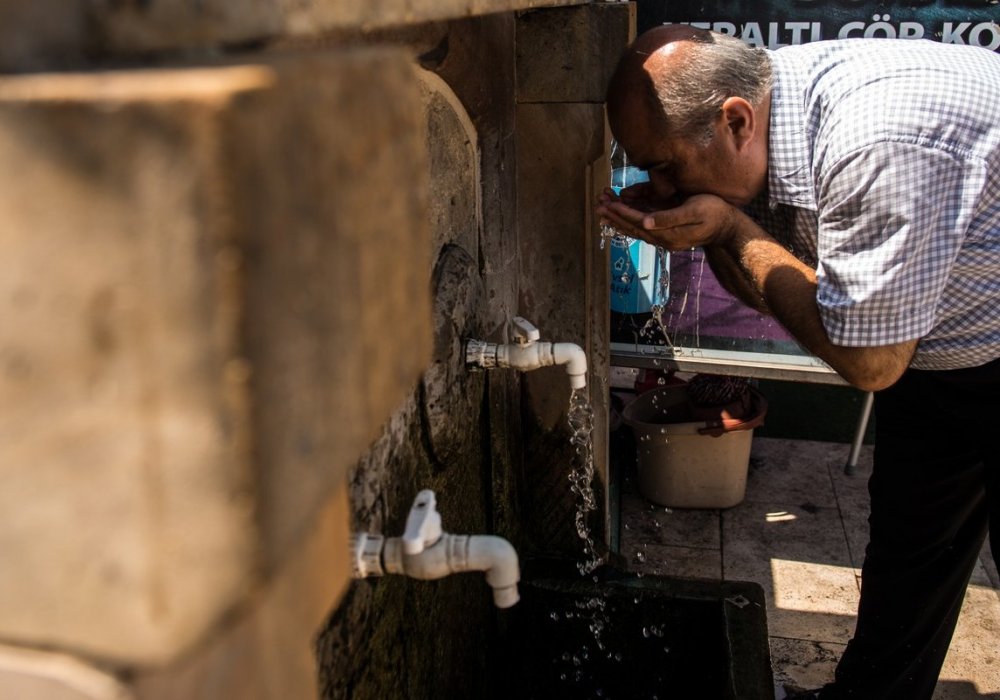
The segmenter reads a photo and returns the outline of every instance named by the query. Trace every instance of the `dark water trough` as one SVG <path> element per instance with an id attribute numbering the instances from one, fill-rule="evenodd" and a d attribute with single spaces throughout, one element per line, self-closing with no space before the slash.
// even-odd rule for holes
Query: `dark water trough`
<path id="1" fill-rule="evenodd" d="M 538 561 L 525 564 L 521 587 L 522 601 L 507 614 L 501 640 L 500 670 L 497 697 L 536 698 L 597 698 L 604 700 L 703 698 L 710 700 L 772 700 L 773 692 L 763 590 L 756 583 L 683 579 L 630 573 L 606 566 L 582 578 L 572 562 Z"/>

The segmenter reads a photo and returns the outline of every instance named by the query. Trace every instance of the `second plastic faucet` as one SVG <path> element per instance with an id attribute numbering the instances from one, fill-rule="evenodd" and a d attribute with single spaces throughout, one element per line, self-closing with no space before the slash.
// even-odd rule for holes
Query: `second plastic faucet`
<path id="1" fill-rule="evenodd" d="M 512 320 L 514 343 L 508 344 L 490 343 L 478 340 L 468 340 L 466 344 L 466 366 L 473 370 L 483 370 L 498 367 L 510 367 L 524 372 L 547 366 L 564 365 L 569 376 L 572 390 L 586 387 L 587 362 L 585 353 L 580 346 L 570 343 L 555 343 L 539 341 L 540 334 L 537 328 L 522 317 L 516 317 Z"/>
<path id="2" fill-rule="evenodd" d="M 487 583 L 492 587 L 495 605 L 500 608 L 509 608 L 519 601 L 517 585 L 520 575 L 517 552 L 506 539 L 489 535 L 456 535 L 443 532 L 434 491 L 424 490 L 417 494 L 407 520 L 404 536 L 386 538 L 381 535 L 362 533 L 354 534 L 351 544 L 354 575 L 359 578 L 389 574 L 400 574 L 423 580 L 439 579 L 452 573 L 471 571 L 484 571 Z"/>

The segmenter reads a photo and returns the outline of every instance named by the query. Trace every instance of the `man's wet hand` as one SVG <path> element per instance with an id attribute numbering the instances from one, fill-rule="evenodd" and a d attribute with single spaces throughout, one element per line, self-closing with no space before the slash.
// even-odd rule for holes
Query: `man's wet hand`
<path id="1" fill-rule="evenodd" d="M 715 195 L 695 195 L 675 206 L 650 210 L 648 200 L 640 201 L 637 206 L 625 202 L 623 197 L 608 196 L 607 192 L 600 197 L 597 212 L 602 222 L 612 226 L 627 235 L 672 250 L 680 250 L 711 245 L 722 242 L 732 230 L 736 208 Z"/>

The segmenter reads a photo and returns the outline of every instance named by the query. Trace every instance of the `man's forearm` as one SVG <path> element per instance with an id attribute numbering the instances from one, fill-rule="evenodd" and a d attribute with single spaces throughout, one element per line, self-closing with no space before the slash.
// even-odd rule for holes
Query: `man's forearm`
<path id="1" fill-rule="evenodd" d="M 719 246 L 708 246 L 705 250 L 705 255 L 715 276 L 726 291 L 742 301 L 745 305 L 769 316 L 771 313 L 760 291 L 748 278 L 745 272 L 729 253 L 729 252 Z"/>
<path id="2" fill-rule="evenodd" d="M 760 303 L 808 350 L 826 362 L 848 382 L 864 390 L 878 390 L 893 384 L 907 368 L 917 343 L 917 340 L 877 347 L 848 347 L 831 344 L 822 322 L 817 304 L 817 284 L 815 272 L 790 253 L 738 208 L 715 195 L 703 194 L 690 196 L 678 206 L 650 213 L 628 206 L 609 193 L 604 193 L 597 213 L 609 223 L 650 243 L 674 250 L 700 246 L 706 250 L 710 262 L 725 286 L 752 306 L 762 308 Z"/>
<path id="3" fill-rule="evenodd" d="M 746 215 L 740 212 L 733 220 L 733 229 L 715 248 L 711 255 L 717 258 L 726 257 L 727 261 L 713 262 L 713 270 L 717 265 L 729 275 L 740 273 L 745 287 L 741 296 L 754 294 L 763 299 L 768 309 L 803 346 L 826 362 L 851 384 L 866 390 L 878 390 L 894 383 L 910 363 L 916 340 L 888 346 L 855 348 L 832 344 L 823 326 L 816 301 L 817 287 L 815 271 L 800 261 Z"/>

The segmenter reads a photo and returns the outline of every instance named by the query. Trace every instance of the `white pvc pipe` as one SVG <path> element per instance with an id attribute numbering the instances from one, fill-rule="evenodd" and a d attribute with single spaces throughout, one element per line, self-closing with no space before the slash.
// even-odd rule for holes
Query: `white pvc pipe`
<path id="1" fill-rule="evenodd" d="M 422 580 L 436 580 L 453 573 L 472 571 L 484 571 L 487 583 L 493 588 L 494 600 L 497 607 L 507 608 L 518 602 L 519 565 L 516 550 L 507 540 L 496 536 L 475 536 L 444 534 L 438 541 L 418 554 L 405 554 L 401 537 L 385 538 L 383 552 L 384 572 L 388 574 L 400 574 Z M 382 575 L 373 571 L 367 575 Z"/>
<path id="2" fill-rule="evenodd" d="M 572 389 L 583 389 L 586 385 L 587 361 L 586 354 L 580 346 L 572 343 L 555 343 L 552 352 L 556 364 L 566 366 L 567 373 L 570 377 L 570 384 Z"/>
<path id="3" fill-rule="evenodd" d="M 508 608 L 520 601 L 517 585 L 520 577 L 518 557 L 516 550 L 507 540 L 499 537 L 482 535 L 468 537 L 467 570 L 480 570 L 485 572 L 486 581 L 493 589 L 495 605 L 499 608 Z"/>
<path id="4" fill-rule="evenodd" d="M 586 387 L 587 361 L 585 352 L 579 345 L 568 343 L 535 342 L 524 346 L 512 345 L 499 345 L 496 351 L 496 366 L 507 367 L 523 371 L 529 371 L 542 367 L 557 365 L 564 365 L 570 378 L 570 384 L 573 389 Z"/>

